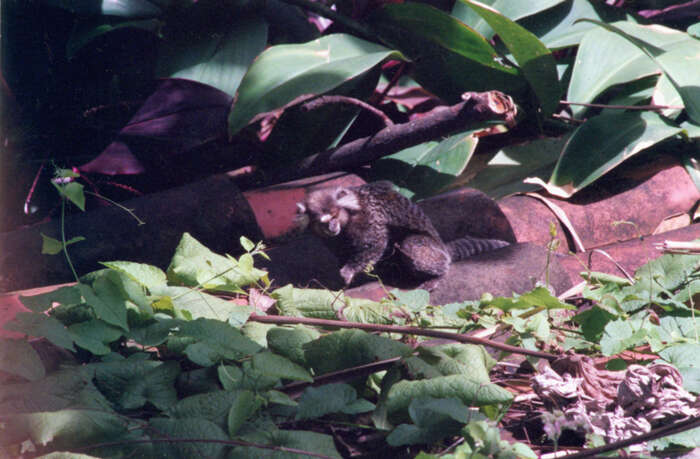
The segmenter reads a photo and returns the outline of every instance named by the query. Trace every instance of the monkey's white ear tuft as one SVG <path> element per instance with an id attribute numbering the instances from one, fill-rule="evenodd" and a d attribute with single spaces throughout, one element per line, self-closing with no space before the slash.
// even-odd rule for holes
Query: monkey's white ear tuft
<path id="1" fill-rule="evenodd" d="M 302 202 L 297 202 L 296 204 L 298 213 L 306 213 L 306 207 L 304 203 Z"/>
<path id="2" fill-rule="evenodd" d="M 356 193 L 350 190 L 342 188 L 339 188 L 336 192 L 336 198 L 338 206 L 343 208 L 356 211 L 360 210 L 360 204 Z"/>

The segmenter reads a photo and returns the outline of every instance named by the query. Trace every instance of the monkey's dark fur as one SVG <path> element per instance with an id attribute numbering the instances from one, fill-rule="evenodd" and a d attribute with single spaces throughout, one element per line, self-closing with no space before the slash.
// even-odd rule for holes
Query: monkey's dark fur
<path id="1" fill-rule="evenodd" d="M 393 190 L 390 182 L 374 182 L 362 186 L 326 188 L 310 192 L 303 203 L 298 203 L 300 217 L 319 236 L 323 238 L 342 264 L 340 273 L 347 286 L 351 283 L 356 274 L 364 270 L 369 264 L 373 265 L 397 252 L 402 265 L 416 280 L 429 280 L 423 284 L 424 288 L 434 288 L 439 278 L 446 274 L 451 263 L 482 252 L 506 246 L 508 242 L 492 239 L 460 238 L 445 245 L 430 220 L 416 204 Z"/>

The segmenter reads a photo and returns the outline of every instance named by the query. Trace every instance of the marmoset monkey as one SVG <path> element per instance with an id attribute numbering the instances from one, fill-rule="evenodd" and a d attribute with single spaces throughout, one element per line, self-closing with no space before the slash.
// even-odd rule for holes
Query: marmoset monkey
<path id="1" fill-rule="evenodd" d="M 437 281 L 447 272 L 451 263 L 479 253 L 503 247 L 510 244 L 502 240 L 465 237 L 445 244 L 429 219 L 417 205 L 393 189 L 390 182 L 382 181 L 354 187 L 339 187 L 320 189 L 310 192 L 304 202 L 297 203 L 300 219 L 319 236 L 323 238 L 342 264 L 340 274 L 346 285 L 350 284 L 357 273 L 398 251 L 402 266 L 406 268 L 415 279 L 428 281 L 423 284 L 423 288 L 432 289 L 437 285 Z"/>

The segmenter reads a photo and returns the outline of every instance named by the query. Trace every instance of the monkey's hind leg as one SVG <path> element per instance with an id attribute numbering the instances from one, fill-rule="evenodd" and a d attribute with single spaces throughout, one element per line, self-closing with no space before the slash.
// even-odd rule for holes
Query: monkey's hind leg
<path id="1" fill-rule="evenodd" d="M 451 262 L 451 258 L 444 244 L 427 235 L 416 234 L 407 236 L 401 243 L 399 248 L 404 265 L 410 270 L 413 276 L 419 279 L 434 278 L 438 278 L 446 274 L 449 268 Z"/>

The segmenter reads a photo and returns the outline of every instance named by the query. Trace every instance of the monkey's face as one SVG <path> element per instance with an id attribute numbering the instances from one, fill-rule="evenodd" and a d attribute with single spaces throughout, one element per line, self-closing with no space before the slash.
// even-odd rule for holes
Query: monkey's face
<path id="1" fill-rule="evenodd" d="M 333 237 L 339 235 L 350 219 L 350 213 L 359 210 L 360 206 L 356 195 L 352 190 L 345 188 L 336 188 L 334 189 L 322 189 L 311 192 L 303 203 L 298 203 L 299 214 L 305 214 L 313 231 L 318 235 L 324 237 Z"/>

